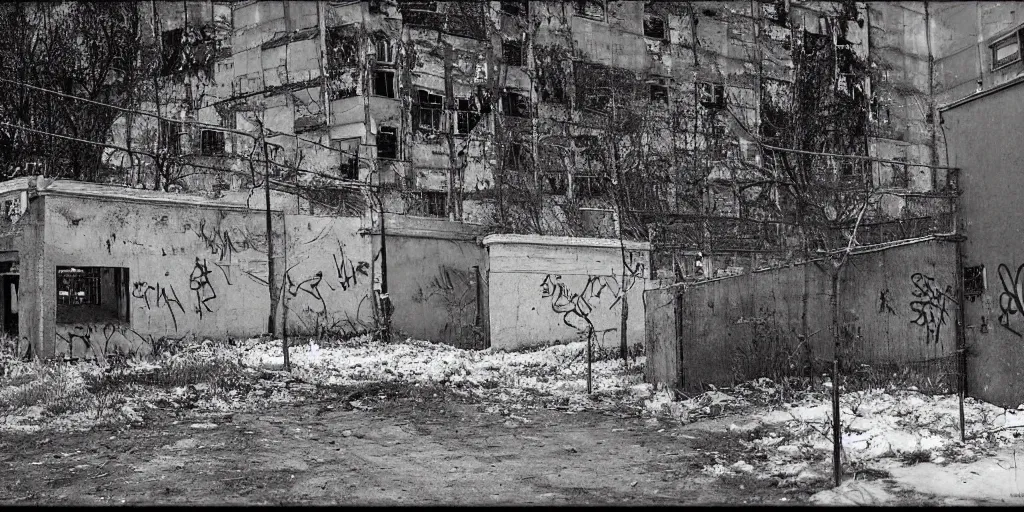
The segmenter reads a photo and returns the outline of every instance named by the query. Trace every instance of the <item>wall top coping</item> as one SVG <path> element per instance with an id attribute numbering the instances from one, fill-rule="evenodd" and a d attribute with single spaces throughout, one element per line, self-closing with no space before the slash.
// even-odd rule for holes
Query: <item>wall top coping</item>
<path id="1" fill-rule="evenodd" d="M 571 237 L 538 235 L 502 234 L 492 234 L 483 238 L 482 243 L 485 246 L 503 244 L 516 244 L 573 247 L 588 247 L 618 249 L 623 246 L 628 250 L 651 251 L 651 244 L 647 242 L 621 241 L 621 247 L 618 239 L 601 238 Z"/>
<path id="2" fill-rule="evenodd" d="M 82 197 L 110 201 L 143 202 L 156 205 L 187 206 L 250 212 L 264 212 L 266 208 L 252 208 L 243 204 L 169 192 L 128 188 L 120 186 L 91 183 L 69 180 L 56 180 L 40 177 L 27 177 L 0 182 L 0 194 L 17 191 L 29 191 L 34 185 L 40 196 L 47 195 Z M 271 208 L 271 212 L 282 213 L 280 209 Z"/>

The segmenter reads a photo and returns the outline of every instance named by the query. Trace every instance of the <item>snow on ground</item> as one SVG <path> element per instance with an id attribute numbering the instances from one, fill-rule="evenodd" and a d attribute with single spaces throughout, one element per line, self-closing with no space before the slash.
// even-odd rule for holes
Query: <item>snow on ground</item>
<path id="1" fill-rule="evenodd" d="M 300 344 L 289 348 L 291 373 L 304 381 L 321 385 L 339 385 L 369 382 L 399 382 L 441 385 L 480 396 L 515 402 L 541 395 L 546 395 L 568 403 L 570 408 L 581 407 L 586 398 L 587 376 L 586 342 L 576 342 L 523 351 L 469 350 L 417 340 L 410 340 L 385 344 L 365 336 L 344 342 Z M 592 390 L 597 396 L 640 397 L 649 395 L 650 386 L 642 384 L 642 369 L 645 359 L 641 356 L 630 360 L 628 367 L 619 358 L 592 362 Z M 243 343 L 243 365 L 268 369 L 283 368 L 283 353 L 280 341 L 249 340 Z"/>

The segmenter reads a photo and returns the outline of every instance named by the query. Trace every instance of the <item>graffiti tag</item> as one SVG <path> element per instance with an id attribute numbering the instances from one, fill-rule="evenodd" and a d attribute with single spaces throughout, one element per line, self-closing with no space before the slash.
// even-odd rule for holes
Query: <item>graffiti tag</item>
<path id="1" fill-rule="evenodd" d="M 168 310 L 171 316 L 175 331 L 178 329 L 175 312 L 173 306 L 177 306 L 183 314 L 185 311 L 173 287 L 165 287 L 156 282 L 155 286 L 143 281 L 133 283 L 131 294 L 135 298 L 144 300 L 145 305 L 147 309 L 159 308 L 162 306 Z M 155 294 L 155 301 L 151 304 L 150 299 L 151 292 Z M 167 294 L 170 289 L 170 295 Z"/>
<path id="2" fill-rule="evenodd" d="M 1000 314 L 998 318 L 998 323 L 1012 333 L 1020 337 L 1024 337 L 1020 331 L 1011 328 L 1011 318 L 1015 315 L 1020 314 L 1024 314 L 1024 304 L 1022 304 L 1022 296 L 1024 296 L 1024 282 L 1022 282 L 1022 273 L 1024 273 L 1024 264 L 1018 267 L 1015 274 L 1012 274 L 1008 266 L 1004 264 L 1000 264 L 998 268 L 998 272 L 1003 289 L 999 297 L 999 302 Z"/>
<path id="3" fill-rule="evenodd" d="M 198 257 L 195 260 L 194 267 L 190 275 L 190 289 L 195 292 L 196 300 L 195 312 L 202 318 L 204 309 L 208 312 L 213 312 L 207 303 L 216 298 L 217 294 L 209 278 L 211 271 L 209 270 L 205 258 L 201 263 Z"/>
<path id="4" fill-rule="evenodd" d="M 915 300 L 910 303 L 910 309 L 918 315 L 910 322 L 927 328 L 928 336 L 925 343 L 939 343 L 941 327 L 946 324 L 947 310 L 947 301 L 956 304 L 955 300 L 951 298 L 952 288 L 948 285 L 944 291 L 936 286 L 934 278 L 920 273 L 915 273 L 910 277 L 915 289 L 911 292 Z"/>

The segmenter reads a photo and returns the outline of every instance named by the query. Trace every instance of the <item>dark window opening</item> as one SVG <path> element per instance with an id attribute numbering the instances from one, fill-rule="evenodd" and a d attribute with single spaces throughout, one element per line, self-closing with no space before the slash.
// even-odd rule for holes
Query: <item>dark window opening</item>
<path id="1" fill-rule="evenodd" d="M 393 127 L 384 127 L 380 127 L 376 138 L 377 152 L 377 158 L 396 159 L 398 146 L 397 135 L 397 130 Z"/>
<path id="2" fill-rule="evenodd" d="M 180 135 L 179 128 L 176 122 L 169 120 L 161 119 L 159 122 L 159 147 L 169 155 L 177 155 L 181 153 Z"/>
<path id="3" fill-rule="evenodd" d="M 530 151 L 525 143 L 517 141 L 511 141 L 506 147 L 504 155 L 504 167 L 507 169 L 525 169 L 530 159 Z"/>
<path id="4" fill-rule="evenodd" d="M 724 108 L 726 103 L 725 98 L 725 87 L 721 84 L 714 84 L 706 82 L 701 82 L 697 84 L 698 99 L 701 104 L 709 108 Z"/>
<path id="5" fill-rule="evenodd" d="M 527 2 L 524 0 L 502 0 L 500 3 L 500 8 L 501 12 L 511 15 L 516 15 L 525 14 L 527 11 Z"/>
<path id="6" fill-rule="evenodd" d="M 378 70 L 374 72 L 373 95 L 394 98 L 396 97 L 395 90 L 395 71 Z"/>
<path id="7" fill-rule="evenodd" d="M 437 217 L 445 217 L 447 214 L 446 210 L 447 196 L 446 192 L 430 191 L 423 191 L 421 196 L 423 201 L 425 215 Z"/>
<path id="8" fill-rule="evenodd" d="M 212 130 L 201 130 L 201 154 L 205 156 L 214 156 L 223 155 L 225 152 L 225 133 L 220 131 Z"/>
<path id="9" fill-rule="evenodd" d="M 605 181 L 602 176 L 584 175 L 575 175 L 573 181 L 573 189 L 574 197 L 596 197 L 604 195 L 606 191 L 606 186 Z"/>
<path id="10" fill-rule="evenodd" d="M 518 117 L 530 117 L 530 106 L 528 98 L 522 94 L 510 91 L 504 91 L 501 96 L 502 113 L 509 116 Z"/>
<path id="11" fill-rule="evenodd" d="M 183 64 L 183 43 L 184 31 L 181 27 L 176 29 L 168 30 L 161 32 L 161 49 L 162 57 L 161 76 L 169 76 L 179 71 Z"/>
<path id="12" fill-rule="evenodd" d="M 978 266 L 964 267 L 963 274 L 964 284 L 964 297 L 972 300 L 976 297 L 982 295 L 985 290 L 985 269 L 983 265 Z"/>
<path id="13" fill-rule="evenodd" d="M 56 323 L 84 323 L 129 322 L 129 288 L 128 269 L 120 267 L 56 267 L 57 300 L 56 315 Z"/>
<path id="14" fill-rule="evenodd" d="M 504 40 L 502 43 L 502 53 L 505 64 L 509 66 L 523 66 L 524 64 L 523 45 L 521 41 L 515 40 Z"/>
<path id="15" fill-rule="evenodd" d="M 552 195 L 565 195 L 567 191 L 567 178 L 564 172 L 550 172 L 545 174 L 545 192 Z"/>
<path id="16" fill-rule="evenodd" d="M 839 164 L 839 179 L 844 182 L 849 183 L 857 183 L 865 180 L 869 174 L 868 169 L 867 162 L 863 161 L 845 161 Z"/>
<path id="17" fill-rule="evenodd" d="M 474 101 L 469 98 L 457 98 L 456 125 L 456 134 L 460 134 L 464 135 L 470 133 L 474 127 L 478 124 L 481 116 Z"/>
<path id="18" fill-rule="evenodd" d="M 649 84 L 649 97 L 650 101 L 655 102 L 668 103 L 668 88 L 664 79 Z"/>
<path id="19" fill-rule="evenodd" d="M 803 50 L 806 55 L 811 55 L 824 48 L 829 39 L 827 35 L 820 34 L 816 34 L 803 30 Z"/>
<path id="20" fill-rule="evenodd" d="M 667 38 L 666 24 L 663 18 L 647 13 L 645 13 L 643 22 L 644 36 L 660 40 L 666 40 Z"/>
<path id="21" fill-rule="evenodd" d="M 417 90 L 417 104 L 418 106 L 415 124 L 418 130 L 439 131 L 443 130 L 443 107 L 444 97 L 425 90 Z"/>
<path id="22" fill-rule="evenodd" d="M 383 0 L 369 0 L 368 5 L 368 12 L 371 14 L 381 14 L 382 12 L 381 5 Z"/>
<path id="23" fill-rule="evenodd" d="M 1024 29 L 1003 38 L 991 45 L 992 57 L 992 69 L 994 70 L 1014 62 L 1021 60 L 1021 50 L 1020 46 L 1021 38 L 1021 34 L 1024 33 Z"/>
<path id="24" fill-rule="evenodd" d="M 579 16 L 596 20 L 603 21 L 605 18 L 605 0 L 574 0 L 575 14 Z"/>

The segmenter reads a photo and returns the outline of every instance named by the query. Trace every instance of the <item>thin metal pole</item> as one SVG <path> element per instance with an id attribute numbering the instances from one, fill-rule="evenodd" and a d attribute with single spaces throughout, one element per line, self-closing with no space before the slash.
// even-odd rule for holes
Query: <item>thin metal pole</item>
<path id="1" fill-rule="evenodd" d="M 838 268 L 834 268 L 830 277 L 832 294 L 832 322 L 834 345 L 832 400 L 833 418 L 833 468 L 835 485 L 839 486 L 841 482 L 841 438 L 840 434 L 841 424 L 840 417 L 839 388 L 840 368 L 839 361 L 841 348 L 838 315 L 839 311 L 838 302 L 839 279 Z"/>
<path id="2" fill-rule="evenodd" d="M 592 343 L 594 331 L 592 326 L 588 328 L 587 335 L 588 335 L 587 342 L 587 393 L 592 395 Z"/>

